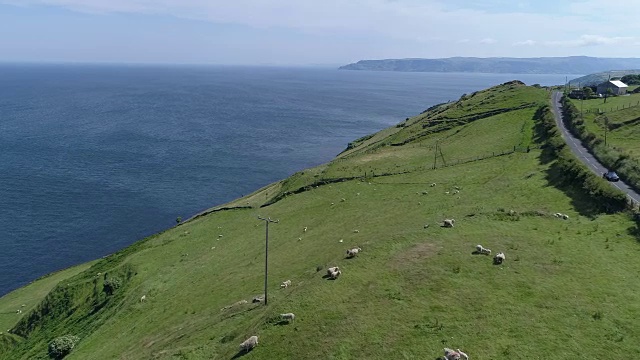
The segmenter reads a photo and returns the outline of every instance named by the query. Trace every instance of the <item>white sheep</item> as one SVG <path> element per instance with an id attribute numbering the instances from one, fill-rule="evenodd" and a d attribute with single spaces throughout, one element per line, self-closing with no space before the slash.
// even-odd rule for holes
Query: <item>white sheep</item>
<path id="1" fill-rule="evenodd" d="M 303 232 L 307 232 L 308 227 L 307 229 L 306 225 L 303 229 Z"/>
<path id="2" fill-rule="evenodd" d="M 341 272 L 342 271 L 338 270 L 337 271 L 330 273 L 330 278 L 333 280 L 337 279 L 341 274 Z"/>
<path id="3" fill-rule="evenodd" d="M 468 360 L 468 355 L 463 352 L 459 349 L 453 350 L 448 348 L 444 348 L 444 350 L 445 360 L 460 360 L 462 356 L 464 359 Z"/>
<path id="4" fill-rule="evenodd" d="M 146 295 L 147 294 L 143 295 L 140 299 L 140 302 L 145 302 L 147 298 Z"/>
<path id="5" fill-rule="evenodd" d="M 331 267 L 327 269 L 327 275 L 331 276 L 331 274 L 335 272 L 340 271 L 339 267 L 335 266 L 337 267 Z"/>
<path id="6" fill-rule="evenodd" d="M 281 319 L 284 320 L 290 320 L 288 321 L 293 322 L 295 319 L 295 314 L 293 313 L 283 313 L 285 314 L 280 314 Z"/>
<path id="7" fill-rule="evenodd" d="M 491 250 L 487 248 L 484 248 L 482 245 L 478 244 L 477 246 L 476 244 L 476 249 L 477 253 L 481 254 L 485 254 L 489 255 L 491 254 Z"/>
<path id="8" fill-rule="evenodd" d="M 496 254 L 493 259 L 494 263 L 495 264 L 497 265 L 502 264 L 503 261 L 506 260 L 505 254 L 501 252 L 497 254 Z"/>
<path id="9" fill-rule="evenodd" d="M 255 296 L 252 300 L 252 303 L 255 303 L 264 302 L 265 296 L 263 295 L 257 295 L 259 296 Z"/>
<path id="10" fill-rule="evenodd" d="M 435 187 L 436 185 L 436 183 L 432 183 L 431 185 L 430 183 L 430 187 Z"/>
<path id="11" fill-rule="evenodd" d="M 280 286 L 282 288 L 286 288 L 290 286 L 291 286 L 291 280 L 287 280 L 283 282 Z"/>
<path id="12" fill-rule="evenodd" d="M 341 198 L 341 202 L 345 202 L 347 200 L 345 198 Z"/>
<path id="13" fill-rule="evenodd" d="M 562 214 L 562 218 L 565 220 L 568 220 L 569 218 L 569 216 L 565 214 Z"/>
<path id="14" fill-rule="evenodd" d="M 246 340 L 240 344 L 240 351 L 248 352 L 257 346 L 258 342 L 258 337 L 254 335 L 250 337 Z"/>
<path id="15" fill-rule="evenodd" d="M 356 233 L 359 233 L 359 230 L 356 229 L 352 232 Z"/>
<path id="16" fill-rule="evenodd" d="M 346 253 L 348 258 L 352 258 L 356 256 L 362 249 L 359 247 L 355 247 L 357 248 L 348 249 Z"/>
<path id="17" fill-rule="evenodd" d="M 444 220 L 443 221 L 443 227 L 452 228 L 454 227 L 455 220 L 453 219 L 446 219 Z"/>
<path id="18" fill-rule="evenodd" d="M 19 309 L 15 312 L 18 314 L 21 314 L 22 312 L 23 311 Z"/>

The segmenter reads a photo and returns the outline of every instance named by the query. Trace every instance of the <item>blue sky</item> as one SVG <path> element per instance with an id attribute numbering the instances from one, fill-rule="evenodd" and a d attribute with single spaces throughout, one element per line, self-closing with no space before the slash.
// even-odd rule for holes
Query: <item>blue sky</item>
<path id="1" fill-rule="evenodd" d="M 520 57 L 582 55 L 606 57 L 634 57 L 640 55 L 640 25 L 635 18 L 640 11 L 640 0 L 559 0 L 555 1 L 479 0 L 230 0 L 0 0 L 0 61 L 234 64 L 239 65 L 287 65 L 340 64 L 366 59 L 420 57 L 427 58 L 458 56 L 497 56 Z"/>

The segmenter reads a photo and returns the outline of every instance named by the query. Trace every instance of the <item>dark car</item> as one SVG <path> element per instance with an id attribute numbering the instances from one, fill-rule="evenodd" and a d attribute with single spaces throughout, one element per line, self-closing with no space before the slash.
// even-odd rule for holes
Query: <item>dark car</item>
<path id="1" fill-rule="evenodd" d="M 603 174 L 603 178 L 607 180 L 612 182 L 616 182 L 620 180 L 619 176 L 617 175 L 615 171 L 609 171 Z"/>

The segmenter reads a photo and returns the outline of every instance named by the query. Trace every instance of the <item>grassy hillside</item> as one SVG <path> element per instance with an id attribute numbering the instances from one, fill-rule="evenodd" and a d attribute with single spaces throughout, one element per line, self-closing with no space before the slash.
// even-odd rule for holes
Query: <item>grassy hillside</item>
<path id="1" fill-rule="evenodd" d="M 66 359 L 227 359 L 240 357 L 237 345 L 251 335 L 259 335 L 259 346 L 242 358 L 250 359 L 435 359 L 445 346 L 462 349 L 475 359 L 543 359 L 575 357 L 600 359 L 640 353 L 640 295 L 638 230 L 626 213 L 603 214 L 584 192 L 562 180 L 546 150 L 537 148 L 541 139 L 533 116 L 549 101 L 547 91 L 513 82 L 463 97 L 460 101 L 439 105 L 394 127 L 352 143 L 351 147 L 330 163 L 301 172 L 197 218 L 139 242 L 91 265 L 86 271 L 58 275 L 62 280 L 46 297 L 35 290 L 20 289 L 23 295 L 43 300 L 22 315 L 9 334 L 1 334 L 0 359 L 47 359 L 47 343 L 56 337 L 71 333 L 81 339 Z M 281 220 L 269 227 L 269 305 L 251 304 L 251 298 L 263 292 L 265 228 L 258 215 Z M 503 265 L 493 265 L 490 257 L 472 254 L 477 244 L 507 254 Z M 344 272 L 336 281 L 323 279 L 327 267 L 338 265 Z M 15 308 L 15 293 L 0 298 L 0 308 Z M 279 322 L 278 313 L 295 312 L 296 318 L 292 325 Z M 356 245 L 364 250 L 355 259 L 345 259 L 345 250 Z M 443 152 L 437 168 L 432 169 L 436 141 Z M 439 227 L 444 217 L 457 219 L 454 228 Z M 561 220 L 551 215 L 556 212 L 568 213 L 570 220 Z M 281 290 L 278 284 L 290 278 L 293 286 Z"/>

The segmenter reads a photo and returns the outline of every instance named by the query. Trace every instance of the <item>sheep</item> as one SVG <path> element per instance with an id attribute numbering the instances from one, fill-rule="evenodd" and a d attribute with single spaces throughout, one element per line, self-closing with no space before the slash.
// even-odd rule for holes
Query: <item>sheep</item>
<path id="1" fill-rule="evenodd" d="M 341 272 L 342 271 L 338 270 L 334 272 L 333 271 L 330 275 L 330 278 L 333 280 L 337 279 L 341 274 Z"/>
<path id="2" fill-rule="evenodd" d="M 484 248 L 482 245 L 478 244 L 477 246 L 476 244 L 476 249 L 477 253 L 482 254 L 490 255 L 491 254 L 491 250 L 487 248 Z"/>
<path id="3" fill-rule="evenodd" d="M 463 352 L 459 349 L 453 350 L 448 348 L 444 348 L 444 359 L 447 360 L 460 360 L 462 356 L 464 359 L 468 360 L 468 355 Z"/>
<path id="4" fill-rule="evenodd" d="M 345 198 L 341 198 L 341 202 L 345 202 L 347 200 Z"/>
<path id="5" fill-rule="evenodd" d="M 290 286 L 291 284 L 291 280 L 287 280 L 283 282 L 280 286 L 282 288 L 286 288 Z"/>
<path id="6" fill-rule="evenodd" d="M 432 183 L 431 185 L 430 183 L 430 187 L 435 187 L 436 185 L 436 183 Z"/>
<path id="7" fill-rule="evenodd" d="M 21 307 L 26 307 L 26 304 L 22 304 Z"/>
<path id="8" fill-rule="evenodd" d="M 444 220 L 443 221 L 443 227 L 452 228 L 454 227 L 455 220 L 453 219 L 446 219 Z"/>
<path id="9" fill-rule="evenodd" d="M 493 259 L 494 264 L 498 265 L 502 263 L 506 258 L 504 253 L 500 252 L 501 253 L 496 254 Z"/>
<path id="10" fill-rule="evenodd" d="M 340 271 L 339 267 L 335 266 L 337 267 L 331 267 L 327 269 L 327 275 L 331 276 L 331 274 L 335 272 Z"/>
<path id="11" fill-rule="evenodd" d="M 569 218 L 569 216 L 565 214 L 562 214 L 562 218 L 565 220 L 568 220 Z"/>
<path id="12" fill-rule="evenodd" d="M 250 337 L 246 340 L 240 344 L 240 351 L 248 352 L 257 346 L 258 342 L 258 337 L 254 335 Z"/>
<path id="13" fill-rule="evenodd" d="M 22 312 L 22 310 L 18 309 L 16 312 L 16 314 L 21 314 Z"/>
<path id="14" fill-rule="evenodd" d="M 281 319 L 283 320 L 287 320 L 291 322 L 293 322 L 295 319 L 295 314 L 293 313 L 283 313 L 285 314 L 280 314 Z"/>
<path id="15" fill-rule="evenodd" d="M 352 232 L 356 233 L 359 233 L 359 230 L 356 229 Z"/>
<path id="16" fill-rule="evenodd" d="M 303 233 L 304 231 L 306 234 L 308 227 L 305 226 L 303 229 Z"/>
<path id="17" fill-rule="evenodd" d="M 256 303 L 263 302 L 265 298 L 265 296 L 263 295 L 257 295 L 259 296 L 255 296 L 252 300 L 252 303 Z"/>
<path id="18" fill-rule="evenodd" d="M 360 247 L 356 247 L 356 248 L 349 249 L 346 251 L 347 255 L 348 258 L 352 258 L 356 256 L 362 250 Z"/>
<path id="19" fill-rule="evenodd" d="M 140 298 L 140 301 L 141 303 L 146 301 L 146 294 L 144 295 Z"/>

